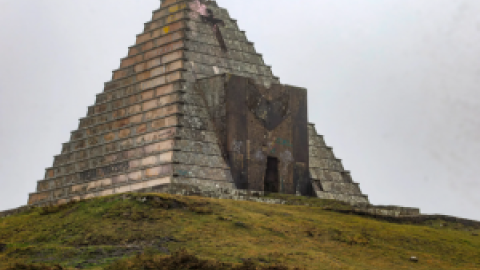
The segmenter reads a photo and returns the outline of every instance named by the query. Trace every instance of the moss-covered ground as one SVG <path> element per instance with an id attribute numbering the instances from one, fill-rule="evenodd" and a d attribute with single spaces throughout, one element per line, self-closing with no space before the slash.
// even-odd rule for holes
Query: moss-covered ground
<path id="1" fill-rule="evenodd" d="M 0 219 L 0 269 L 49 269 L 72 268 L 117 270 L 124 269 L 175 269 L 171 267 L 174 263 L 192 261 L 168 255 L 184 250 L 182 256 L 196 255 L 195 260 L 206 260 L 211 263 L 195 264 L 191 267 L 179 266 L 179 269 L 227 269 L 231 266 L 240 269 L 253 269 L 257 267 L 280 269 L 286 267 L 308 269 L 347 269 L 351 270 L 400 269 L 480 269 L 480 238 L 476 229 L 439 220 L 420 225 L 396 224 L 361 216 L 342 214 L 330 210 L 339 209 L 344 210 L 350 207 L 339 202 L 289 196 L 276 196 L 286 200 L 291 205 L 275 205 L 253 202 L 177 196 L 162 194 L 130 194 L 111 196 L 46 208 L 37 208 L 21 214 Z M 60 266 L 37 268 L 30 265 Z M 418 262 L 410 261 L 411 256 L 418 257 Z M 170 265 L 163 268 L 158 265 Z"/>

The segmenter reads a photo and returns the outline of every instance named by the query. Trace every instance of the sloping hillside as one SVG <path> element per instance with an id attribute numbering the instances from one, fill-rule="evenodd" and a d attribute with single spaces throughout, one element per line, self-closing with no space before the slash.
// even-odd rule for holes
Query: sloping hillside
<path id="1" fill-rule="evenodd" d="M 296 202 L 310 205 L 275 205 L 253 202 L 177 196 L 162 194 L 130 194 L 99 198 L 55 207 L 35 209 L 25 213 L 0 219 L 0 269 L 21 268 L 16 263 L 40 265 L 60 265 L 65 268 L 124 269 L 160 269 L 158 265 L 170 265 L 166 269 L 175 269 L 175 263 L 186 264 L 197 259 L 182 253 L 172 257 L 167 256 L 183 249 L 202 260 L 211 260 L 212 263 L 189 264 L 190 269 L 227 269 L 231 266 L 218 264 L 214 267 L 213 261 L 240 265 L 245 269 L 253 269 L 252 262 L 259 266 L 281 265 L 309 269 L 349 269 L 353 270 L 396 269 L 480 269 L 480 239 L 478 229 L 439 220 L 420 225 L 396 224 L 361 216 L 338 213 L 333 210 L 347 210 L 349 206 L 333 201 L 283 196 L 289 203 Z M 418 257 L 418 263 L 411 260 L 412 256 Z"/>

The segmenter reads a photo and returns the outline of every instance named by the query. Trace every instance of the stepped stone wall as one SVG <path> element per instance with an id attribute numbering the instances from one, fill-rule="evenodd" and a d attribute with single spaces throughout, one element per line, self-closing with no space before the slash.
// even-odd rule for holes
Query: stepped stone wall
<path id="1" fill-rule="evenodd" d="M 309 166 L 312 184 L 317 197 L 324 199 L 333 199 L 348 202 L 369 204 L 368 197 L 361 192 L 358 183 L 353 182 L 350 172 L 345 170 L 340 159 L 336 158 L 331 147 L 328 147 L 325 142 L 323 136 L 319 135 L 316 130 L 314 124 L 309 124 L 308 128 L 309 136 L 309 149 L 310 161 Z"/>
<path id="2" fill-rule="evenodd" d="M 158 186 L 135 190 L 135 194 L 148 193 L 162 193 L 186 196 L 198 196 L 219 199 L 229 199 L 243 201 L 252 201 L 271 204 L 286 204 L 286 200 L 267 197 L 267 193 L 260 191 L 243 190 L 234 188 L 218 188 L 201 182 L 197 185 L 179 184 L 174 184 Z M 379 217 L 393 217 L 392 221 L 398 221 L 394 218 L 401 218 L 418 222 L 429 220 L 443 219 L 449 221 L 458 222 L 470 226 L 474 225 L 479 226 L 480 222 L 447 216 L 435 215 L 421 215 L 419 209 L 395 206 L 380 206 L 359 204 L 361 205 L 355 205 L 349 210 L 345 210 L 349 213 L 374 216 Z M 23 206 L 18 208 L 0 212 L 0 218 L 8 217 L 12 215 L 21 214 L 35 209 L 38 205 Z M 123 194 L 124 199 L 133 198 L 132 194 Z M 326 210 L 330 210 L 342 212 L 343 210 L 326 208 Z M 301 203 L 299 201 L 297 205 L 309 205 L 308 202 Z M 149 198 L 146 194 L 144 198 Z M 139 197 L 137 194 L 135 197 Z"/>
<path id="3" fill-rule="evenodd" d="M 129 49 L 128 56 L 121 60 L 120 68 L 113 71 L 112 80 L 105 84 L 104 92 L 98 95 L 95 104 L 89 107 L 86 118 L 80 119 L 79 128 L 72 132 L 71 140 L 63 145 L 61 153 L 55 157 L 53 166 L 47 169 L 44 180 L 38 182 L 36 192 L 30 195 L 29 204 L 43 204 L 119 193 L 173 183 L 206 183 L 220 187 L 234 187 L 229 168 L 222 155 L 214 126 L 209 116 L 203 99 L 194 86 L 195 80 L 226 72 L 249 77 L 262 84 L 270 84 L 278 81 L 260 55 L 224 9 L 219 8 L 214 1 L 207 2 L 215 17 L 224 23 L 220 30 L 228 50 L 223 51 L 210 24 L 204 22 L 195 9 L 200 1 L 165 0 L 159 10 L 154 11 L 152 21 L 145 24 L 145 31 L 136 37 L 136 44 Z"/>
<path id="4" fill-rule="evenodd" d="M 62 145 L 61 153 L 55 157 L 52 167 L 46 169 L 44 179 L 38 181 L 36 192 L 30 194 L 28 205 L 44 205 L 113 194 L 178 184 L 208 185 L 217 188 L 246 188 L 236 180 L 239 176 L 232 158 L 230 142 L 224 134 L 230 134 L 220 107 L 211 106 L 212 100 L 221 94 L 213 88 L 201 89 L 200 80 L 223 74 L 230 74 L 251 80 L 260 89 L 259 96 L 268 96 L 271 86 L 280 84 L 279 78 L 274 76 L 270 67 L 265 64 L 261 56 L 225 9 L 218 7 L 215 1 L 185 0 L 163 0 L 160 9 L 154 11 L 152 20 L 146 24 L 143 33 L 137 35 L 135 44 L 129 48 L 127 56 L 121 60 L 119 68 L 113 71 L 112 80 L 106 83 L 102 93 L 98 94 L 94 105 L 89 106 L 86 117 L 80 119 L 78 129 L 72 132 L 70 140 Z M 358 202 L 369 202 L 341 165 L 311 126 L 305 135 L 310 145 L 296 164 L 297 169 L 288 169 L 288 179 L 311 177 L 312 181 L 303 181 L 300 189 L 294 181 L 289 182 L 289 192 L 300 191 L 305 195 L 310 191 L 322 198 L 329 198 Z M 298 119 L 286 120 L 282 125 L 294 126 Z M 309 164 L 309 172 L 302 173 L 301 163 Z M 252 186 L 258 190 L 263 179 L 259 176 L 257 185 Z M 265 168 L 259 165 L 257 175 L 262 175 Z M 249 121 L 254 121 L 255 115 L 249 115 Z"/>

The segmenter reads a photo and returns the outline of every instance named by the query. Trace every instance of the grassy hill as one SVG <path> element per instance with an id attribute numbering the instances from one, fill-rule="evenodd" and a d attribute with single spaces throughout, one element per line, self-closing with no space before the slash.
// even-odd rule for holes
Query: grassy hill
<path id="1" fill-rule="evenodd" d="M 372 218 L 339 213 L 333 210 L 348 209 L 348 205 L 333 201 L 277 195 L 292 204 L 309 204 L 305 205 L 275 205 L 253 202 L 177 196 L 162 194 L 130 194 L 105 197 L 60 206 L 34 209 L 24 213 L 0 219 L 0 269 L 52 269 L 71 268 L 119 270 L 124 269 L 233 269 L 252 269 L 256 267 L 268 269 L 282 269 L 286 267 L 308 269 L 347 269 L 351 270 L 400 269 L 480 269 L 480 238 L 476 229 L 440 220 L 418 225 L 390 223 Z M 62 265 L 53 268 L 37 266 L 42 264 L 51 266 Z M 411 256 L 418 257 L 418 262 L 410 261 Z"/>

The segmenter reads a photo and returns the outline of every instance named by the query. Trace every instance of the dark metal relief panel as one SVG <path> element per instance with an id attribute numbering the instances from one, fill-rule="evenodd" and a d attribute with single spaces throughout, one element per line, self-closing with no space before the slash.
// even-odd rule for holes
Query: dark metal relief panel
<path id="1" fill-rule="evenodd" d="M 247 114 L 248 131 L 247 149 L 248 171 L 248 176 L 249 188 L 253 190 L 258 190 L 262 191 L 264 187 L 264 178 L 266 169 L 267 157 L 266 145 L 266 141 L 265 137 L 267 133 L 261 122 L 249 111 Z"/>
<path id="2" fill-rule="evenodd" d="M 307 95 L 306 90 L 298 88 L 290 88 L 290 94 L 293 105 L 292 114 L 293 121 L 292 125 L 293 135 L 293 144 L 295 148 L 299 148 L 294 151 L 294 157 L 297 162 L 308 162 L 309 155 L 308 150 L 308 122 L 307 115 L 308 111 L 307 106 Z"/>
<path id="3" fill-rule="evenodd" d="M 251 80 L 248 84 L 248 99 L 247 101 L 249 110 L 256 116 L 258 120 L 262 122 L 263 126 L 269 131 L 273 130 L 281 123 L 287 118 L 290 107 L 289 105 L 290 97 L 288 94 L 281 94 L 274 98 L 269 99 L 261 94 L 260 89 L 259 91 L 260 86 L 255 85 Z M 284 92 L 281 85 L 272 85 L 269 92 L 278 93 Z"/>
<path id="4" fill-rule="evenodd" d="M 251 81 L 248 86 L 246 103 L 248 107 L 248 133 L 247 150 L 249 186 L 253 189 L 270 192 L 295 193 L 295 189 L 292 179 L 292 165 L 293 159 L 292 152 L 292 138 L 290 108 L 290 98 L 284 86 L 280 85 L 273 85 L 269 88 L 253 84 Z"/>
<path id="5" fill-rule="evenodd" d="M 251 79 L 233 75 L 209 77 L 203 82 L 197 83 L 203 91 L 210 115 L 218 120 L 222 119 L 220 112 L 225 111 L 224 123 L 215 122 L 216 128 L 225 132 L 216 133 L 221 137 L 219 140 L 227 152 L 226 162 L 230 165 L 231 172 L 237 188 L 293 194 L 299 191 L 303 194 L 308 194 L 308 158 L 307 101 L 306 90 L 290 86 L 275 84 L 268 88 L 261 85 L 256 85 Z M 220 78 L 224 79 L 223 85 L 217 80 Z M 219 88 L 224 87 L 223 91 Z"/>
<path id="6" fill-rule="evenodd" d="M 312 195 L 312 188 L 309 179 L 309 173 L 308 169 L 309 159 L 308 125 L 308 123 L 307 91 L 304 89 L 290 87 L 291 102 L 293 103 L 293 108 L 292 115 L 293 123 L 292 127 L 293 131 L 294 158 L 296 162 L 295 171 L 295 182 L 297 183 L 297 187 L 302 195 Z"/>
<path id="7" fill-rule="evenodd" d="M 227 118 L 226 116 L 227 126 L 226 147 L 228 154 L 229 163 L 231 167 L 231 172 L 237 188 L 242 189 L 248 189 L 248 183 L 247 170 L 248 172 L 246 151 L 247 143 L 247 128 L 246 105 L 246 93 L 248 81 L 244 78 L 236 76 L 229 77 L 225 91 L 226 91 L 225 98 L 227 106 Z"/>

